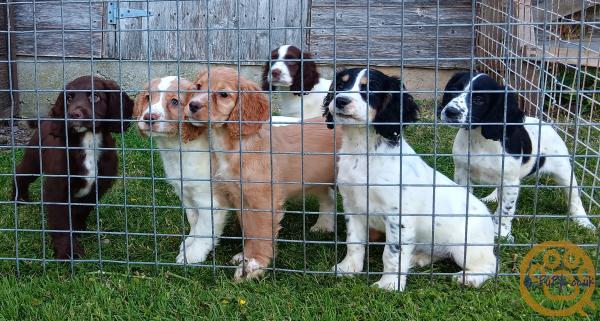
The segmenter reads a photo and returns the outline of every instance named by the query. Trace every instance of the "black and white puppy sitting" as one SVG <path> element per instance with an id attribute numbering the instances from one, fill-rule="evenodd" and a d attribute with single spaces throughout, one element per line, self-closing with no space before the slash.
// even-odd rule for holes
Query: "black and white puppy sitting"
<path id="1" fill-rule="evenodd" d="M 494 226 L 489 212 L 485 205 L 463 187 L 458 186 L 448 178 L 427 165 L 402 137 L 403 124 L 416 121 L 419 107 L 405 90 L 400 80 L 371 69 L 347 69 L 336 74 L 335 91 L 327 96 L 323 104 L 327 120 L 343 127 L 342 142 L 338 164 L 337 184 L 343 199 L 347 229 L 347 255 L 333 270 L 341 274 L 359 273 L 363 270 L 367 237 L 367 213 L 369 227 L 385 232 L 387 242 L 383 253 L 384 275 L 373 285 L 388 290 L 404 290 L 406 282 L 406 274 L 413 265 L 423 266 L 442 258 L 451 258 L 465 270 L 455 275 L 457 281 L 467 285 L 478 287 L 495 272 L 496 258 L 493 252 Z"/>
<path id="2" fill-rule="evenodd" d="M 588 218 L 580 198 L 576 179 L 572 172 L 568 150 L 564 142 L 550 124 L 543 122 L 536 118 L 526 117 L 519 107 L 515 94 L 510 92 L 505 93 L 506 88 L 486 74 L 465 72 L 459 72 L 452 77 L 446 87 L 441 106 L 441 121 L 461 126 L 453 144 L 455 169 L 454 180 L 461 185 L 466 185 L 469 177 L 472 184 L 502 184 L 500 204 L 496 212 L 496 219 L 501 213 L 500 228 L 500 235 L 512 241 L 511 226 L 517 201 L 521 179 L 538 171 L 542 174 L 549 174 L 562 186 L 570 199 L 569 210 L 572 219 L 580 225 L 591 229 L 595 228 Z M 496 189 L 483 201 L 496 201 L 498 193 Z M 511 157 L 501 157 L 507 154 Z"/>
<path id="3" fill-rule="evenodd" d="M 263 67 L 262 82 L 262 89 L 266 91 L 270 90 L 275 91 L 280 88 L 289 92 L 281 92 L 280 116 L 284 116 L 308 119 L 322 116 L 321 106 L 324 98 L 331 84 L 331 80 L 320 77 L 316 63 L 312 61 L 313 57 L 309 52 L 302 52 L 299 48 L 289 45 L 283 45 L 271 51 L 271 63 L 267 62 Z"/>

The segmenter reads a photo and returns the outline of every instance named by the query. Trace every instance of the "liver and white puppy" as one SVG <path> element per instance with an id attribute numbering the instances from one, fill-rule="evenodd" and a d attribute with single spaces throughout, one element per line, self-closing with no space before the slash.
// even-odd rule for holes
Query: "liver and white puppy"
<path id="1" fill-rule="evenodd" d="M 441 173 L 428 166 L 402 137 L 402 125 L 416 120 L 418 108 L 412 97 L 407 93 L 398 78 L 390 77 L 376 70 L 355 68 L 338 72 L 336 76 L 336 89 L 324 101 L 325 112 L 329 120 L 344 128 L 338 164 L 337 183 L 343 198 L 347 230 L 347 255 L 333 270 L 341 274 L 359 273 L 363 270 L 367 237 L 367 218 L 370 227 L 386 232 L 387 243 L 383 252 L 384 275 L 373 285 L 388 290 L 404 290 L 406 281 L 406 274 L 412 265 L 425 265 L 442 258 L 451 258 L 465 270 L 456 274 L 454 278 L 462 284 L 478 287 L 495 272 L 496 258 L 493 252 L 494 226 L 490 215 L 485 205 L 463 187 L 458 186 Z"/>
<path id="2" fill-rule="evenodd" d="M 239 76 L 235 69 L 219 67 L 200 74 L 196 82 L 196 89 L 200 91 L 191 98 L 185 109 L 187 115 L 201 126 L 205 126 L 210 120 L 211 132 L 214 197 L 224 206 L 237 209 L 244 239 L 244 251 L 232 259 L 240 265 L 235 274 L 236 279 L 261 277 L 275 253 L 273 241 L 277 239 L 285 200 L 302 195 L 303 190 L 318 197 L 321 212 L 332 213 L 334 209 L 329 193 L 334 181 L 335 159 L 333 155 L 335 143 L 332 134 L 321 125 L 311 124 L 271 127 L 268 123 L 270 116 L 268 100 L 255 83 Z"/>
<path id="3" fill-rule="evenodd" d="M 459 72 L 452 77 L 446 87 L 441 106 L 441 118 L 443 122 L 459 125 L 460 128 L 454 141 L 453 149 L 455 168 L 454 178 L 458 184 L 467 185 L 469 177 L 472 183 L 502 185 L 501 194 L 501 204 L 496 211 L 496 218 L 501 215 L 500 228 L 500 235 L 512 241 L 511 226 L 515 211 L 521 179 L 534 173 L 547 174 L 551 176 L 562 186 L 570 202 L 569 212 L 573 220 L 583 227 L 594 229 L 595 227 L 590 221 L 580 199 L 577 182 L 570 163 L 570 154 L 564 142 L 551 125 L 536 118 L 526 117 L 519 107 L 515 94 L 511 92 L 505 93 L 506 88 L 487 75 L 475 73 L 471 79 L 471 72 Z M 497 201 L 497 190 L 486 197 L 483 201 Z"/>
<path id="4" fill-rule="evenodd" d="M 59 94 L 55 103 L 49 112 L 49 119 L 42 121 L 39 128 L 33 134 L 21 162 L 16 168 L 13 195 L 19 201 L 29 201 L 29 186 L 43 174 L 43 199 L 48 219 L 48 226 L 53 243 L 55 257 L 59 259 L 83 257 L 84 250 L 78 236 L 80 232 L 85 230 L 87 218 L 94 207 L 113 184 L 118 175 L 119 163 L 113 134 L 127 130 L 134 103 L 116 82 L 94 76 L 82 76 L 68 83 L 64 91 Z"/>
<path id="5" fill-rule="evenodd" d="M 186 104 L 185 98 L 188 90 L 192 90 L 196 87 L 188 80 L 174 76 L 161 78 L 153 79 L 149 85 L 142 91 L 138 95 L 135 102 L 134 113 L 140 133 L 147 136 L 151 136 L 159 149 L 167 181 L 171 184 L 184 205 L 190 228 L 189 234 L 181 244 L 179 253 L 176 259 L 178 263 L 195 263 L 204 261 L 209 253 L 217 244 L 224 227 L 227 213 L 217 210 L 211 211 L 211 207 L 218 208 L 218 200 L 211 198 L 210 177 L 210 157 L 207 132 L 203 129 L 181 120 L 186 120 L 183 108 Z"/>
<path id="6" fill-rule="evenodd" d="M 321 78 L 316 65 L 311 54 L 307 52 L 302 52 L 299 48 L 289 45 L 284 45 L 274 49 L 271 53 L 271 63 L 268 62 L 264 65 L 262 79 L 262 89 L 266 91 L 270 90 L 275 91 L 282 89 L 289 92 L 281 92 L 281 105 L 280 114 L 284 116 L 296 117 L 305 119 L 319 117 L 322 115 L 321 106 L 323 100 L 331 84 L 331 80 L 323 78 Z"/>

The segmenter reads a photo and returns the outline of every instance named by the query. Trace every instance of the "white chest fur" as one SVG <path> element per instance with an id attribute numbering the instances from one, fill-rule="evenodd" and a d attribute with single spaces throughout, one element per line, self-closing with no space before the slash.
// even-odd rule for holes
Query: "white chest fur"
<path id="1" fill-rule="evenodd" d="M 295 95 L 292 93 L 281 93 L 281 104 L 280 113 L 282 116 L 295 117 L 299 118 L 303 115 L 305 119 L 321 117 L 323 113 L 321 107 L 323 100 L 327 94 L 332 81 L 321 77 L 319 81 L 313 88 L 309 94 L 301 95 Z M 284 89 L 289 90 L 289 87 Z"/>
<path id="2" fill-rule="evenodd" d="M 82 150 L 84 154 L 83 167 L 84 169 L 82 175 L 87 177 L 83 177 L 85 184 L 74 196 L 78 198 L 83 197 L 89 194 L 96 179 L 98 167 L 98 161 L 102 151 L 96 148 L 102 146 L 102 135 L 98 133 L 94 134 L 88 131 L 83 136 L 81 143 Z"/>
<path id="3" fill-rule="evenodd" d="M 208 150 L 208 140 L 205 133 L 203 135 L 187 143 L 180 143 L 178 139 L 157 137 L 155 139 L 157 146 L 161 149 L 160 154 L 162 159 L 167 180 L 175 189 L 178 195 L 182 177 L 185 179 L 184 186 L 197 185 L 205 185 L 210 177 L 210 154 Z"/>

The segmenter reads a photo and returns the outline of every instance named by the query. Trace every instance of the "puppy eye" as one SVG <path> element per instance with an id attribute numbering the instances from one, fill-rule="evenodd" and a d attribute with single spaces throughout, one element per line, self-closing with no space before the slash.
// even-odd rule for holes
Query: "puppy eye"
<path id="1" fill-rule="evenodd" d="M 196 90 L 200 90 L 202 86 L 202 85 L 203 84 L 199 83 L 197 84 L 196 85 Z"/>
<path id="2" fill-rule="evenodd" d="M 229 94 L 225 92 L 221 92 L 219 93 L 220 97 L 225 98 L 229 97 Z"/>
<path id="3" fill-rule="evenodd" d="M 150 100 L 150 95 L 148 94 L 147 93 L 144 97 L 145 100 L 148 101 Z"/>
<path id="4" fill-rule="evenodd" d="M 179 105 L 179 101 L 177 99 L 173 98 L 173 100 L 172 98 L 170 102 L 173 106 L 177 106 Z"/>
<path id="5" fill-rule="evenodd" d="M 70 95 L 68 95 L 66 100 L 67 104 L 71 104 L 71 103 L 73 99 L 74 98 Z"/>
<path id="6" fill-rule="evenodd" d="M 94 95 L 90 95 L 88 98 L 90 102 L 99 102 L 100 98 L 97 94 L 92 94 Z"/>

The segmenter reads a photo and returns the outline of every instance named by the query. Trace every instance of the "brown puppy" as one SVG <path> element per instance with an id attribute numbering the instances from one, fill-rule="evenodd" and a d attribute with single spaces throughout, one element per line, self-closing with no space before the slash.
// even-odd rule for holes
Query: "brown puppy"
<path id="1" fill-rule="evenodd" d="M 54 247 L 54 256 L 59 259 L 83 256 L 84 251 L 77 238 L 72 238 L 72 232 L 85 230 L 86 220 L 94 205 L 112 185 L 118 173 L 118 159 L 116 150 L 107 150 L 116 146 L 111 133 L 120 133 L 128 128 L 129 122 L 122 120 L 131 118 L 134 103 L 125 92 L 121 92 L 116 82 L 90 76 L 84 76 L 71 81 L 65 88 L 66 94 L 60 93 L 48 116 L 57 120 L 42 120 L 40 128 L 35 131 L 24 154 L 24 158 L 16 170 L 16 183 L 13 189 L 14 200 L 29 201 L 28 187 L 42 174 L 46 175 L 43 187 L 43 200 L 46 205 L 48 224 Z M 69 206 L 68 202 L 79 204 Z"/>
<path id="2" fill-rule="evenodd" d="M 303 187 L 307 194 L 327 195 L 334 182 L 335 170 L 334 147 L 341 142 L 334 142 L 333 133 L 321 124 L 296 124 L 285 126 L 269 126 L 270 111 L 267 96 L 261 93 L 257 84 L 241 77 L 234 69 L 219 67 L 200 74 L 196 82 L 196 89 L 202 92 L 192 94 L 185 109 L 186 114 L 200 126 L 205 126 L 209 120 L 212 127 L 210 135 L 213 150 L 212 159 L 213 194 L 223 206 L 239 209 L 238 214 L 244 236 L 244 251 L 232 259 L 241 265 L 235 272 L 235 279 L 260 277 L 270 262 L 275 252 L 273 241 L 277 238 L 283 213 L 283 204 L 288 199 L 302 194 Z M 316 123 L 322 119 L 312 119 Z"/>

